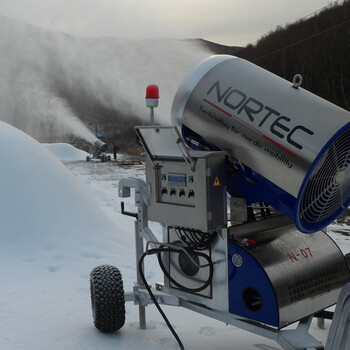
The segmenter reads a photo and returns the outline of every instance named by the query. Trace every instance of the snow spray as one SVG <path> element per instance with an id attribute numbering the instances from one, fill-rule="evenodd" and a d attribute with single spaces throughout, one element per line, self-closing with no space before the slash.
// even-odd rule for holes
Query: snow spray
<path id="1" fill-rule="evenodd" d="M 80 120 L 94 115 L 93 105 L 98 104 L 118 114 L 131 115 L 141 120 L 149 119 L 144 103 L 144 88 L 150 83 L 158 83 L 162 92 L 162 102 L 159 107 L 157 115 L 162 117 L 156 123 L 169 124 L 171 104 L 177 88 L 184 76 L 197 62 L 212 53 L 191 41 L 169 40 L 155 40 L 135 41 L 124 39 L 103 38 L 97 39 L 79 39 L 66 35 L 47 31 L 3 17 L 0 19 L 0 73 L 2 84 L 0 84 L 0 119 L 13 125 L 35 137 L 38 131 L 44 134 L 51 130 L 60 131 L 63 135 L 74 134 L 90 142 L 96 138 Z M 85 115 L 76 116 L 71 101 L 71 95 L 79 104 L 79 111 L 84 110 Z"/>

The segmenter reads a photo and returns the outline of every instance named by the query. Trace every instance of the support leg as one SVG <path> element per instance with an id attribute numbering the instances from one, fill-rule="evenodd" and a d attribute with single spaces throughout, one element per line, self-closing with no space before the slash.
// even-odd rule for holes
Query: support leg
<path id="1" fill-rule="evenodd" d="M 135 224 L 135 239 L 136 261 L 136 266 L 138 266 L 139 260 L 144 251 L 144 244 L 143 239 L 154 241 L 158 241 L 151 231 L 148 227 L 147 206 L 147 198 L 146 183 L 138 179 L 129 178 L 125 179 L 121 179 L 118 185 L 119 197 L 124 198 L 130 197 L 130 189 L 135 188 L 135 204 L 137 208 L 137 212 L 133 213 L 125 212 L 124 207 L 124 203 L 122 202 L 121 212 L 126 215 L 134 217 L 136 219 Z M 139 324 L 141 329 L 146 329 L 146 316 L 145 305 L 142 301 L 138 300 L 139 306 Z M 144 287 L 138 268 L 137 271 L 137 280 L 136 287 Z M 143 270 L 143 263 L 142 268 Z"/>
<path id="2" fill-rule="evenodd" d="M 136 236 L 135 234 L 136 254 L 136 266 L 138 266 L 138 263 L 139 259 L 143 253 L 144 250 L 143 245 L 143 238 L 138 234 L 140 230 L 140 225 L 139 221 L 135 221 L 135 230 Z M 146 307 L 141 305 L 139 305 L 139 327 L 142 329 L 146 329 Z M 137 269 L 137 283 L 139 286 L 143 286 L 143 283 L 141 279 L 139 271 Z"/>
<path id="3" fill-rule="evenodd" d="M 325 329 L 325 319 L 321 317 L 318 317 L 317 320 L 317 324 L 318 328 L 323 329 Z"/>
<path id="4" fill-rule="evenodd" d="M 139 327 L 142 329 L 146 329 L 146 307 L 144 306 L 139 306 Z"/>
<path id="5" fill-rule="evenodd" d="M 332 350 L 349 349 L 350 345 L 350 333 L 349 329 L 350 317 L 350 282 L 344 286 L 339 296 L 336 307 L 334 315 L 326 343 L 325 350 Z"/>

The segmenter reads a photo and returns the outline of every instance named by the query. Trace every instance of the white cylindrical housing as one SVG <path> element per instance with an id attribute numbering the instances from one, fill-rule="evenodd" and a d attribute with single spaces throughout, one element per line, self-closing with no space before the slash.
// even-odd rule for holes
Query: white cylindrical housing
<path id="1" fill-rule="evenodd" d="M 214 145 L 225 151 L 245 166 L 266 179 L 295 200 L 293 211 L 295 220 L 299 229 L 305 232 L 312 232 L 324 225 L 336 216 L 349 204 L 350 188 L 350 113 L 343 109 L 301 88 L 294 88 L 293 84 L 245 60 L 232 56 L 220 55 L 211 57 L 201 62 L 185 79 L 179 88 L 172 107 L 172 122 L 183 130 L 184 138 L 188 137 L 186 130 L 196 134 L 207 143 Z"/>
<path id="2" fill-rule="evenodd" d="M 99 139 L 97 138 L 91 143 L 101 151 L 104 152 L 108 149 L 108 145 Z"/>

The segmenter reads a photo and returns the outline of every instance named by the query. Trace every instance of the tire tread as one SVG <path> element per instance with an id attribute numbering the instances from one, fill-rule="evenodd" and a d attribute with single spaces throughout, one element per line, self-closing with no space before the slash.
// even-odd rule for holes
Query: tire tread
<path id="1" fill-rule="evenodd" d="M 125 324 L 125 305 L 123 284 L 121 272 L 116 267 L 109 265 L 102 265 L 93 269 L 90 275 L 91 297 L 93 316 L 95 327 L 102 332 L 106 332 L 108 333 L 117 331 Z"/>

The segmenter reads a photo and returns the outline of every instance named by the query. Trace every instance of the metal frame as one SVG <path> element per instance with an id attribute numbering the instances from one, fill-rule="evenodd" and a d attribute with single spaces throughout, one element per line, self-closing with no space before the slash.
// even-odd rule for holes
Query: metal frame
<path id="1" fill-rule="evenodd" d="M 180 306 L 253 333 L 275 341 L 285 350 L 345 350 L 349 348 L 350 340 L 350 330 L 348 330 L 350 318 L 350 283 L 343 288 L 338 300 L 336 309 L 328 336 L 326 347 L 308 332 L 314 315 L 301 319 L 295 329 L 280 330 L 230 313 L 211 309 L 193 302 L 189 301 L 184 298 L 162 292 L 163 284 L 156 284 L 153 292 L 159 304 L 176 306 Z M 146 184 L 143 180 L 132 178 L 125 178 L 120 180 L 118 185 L 119 197 L 126 198 L 131 196 L 131 188 L 135 190 L 135 205 L 138 212 L 126 212 L 124 209 L 124 203 L 122 201 L 122 214 L 131 216 L 136 219 L 135 224 L 136 266 L 138 265 L 138 261 L 144 251 L 144 239 L 148 242 L 159 242 L 148 226 L 147 203 L 148 196 Z M 153 302 L 152 301 L 140 277 L 139 271 L 137 271 L 137 280 L 132 292 L 125 292 L 125 301 L 133 301 L 135 305 L 139 305 L 139 320 L 140 328 L 146 328 L 146 316 L 145 307 Z"/>
<path id="2" fill-rule="evenodd" d="M 167 130 L 173 133 L 176 141 L 175 142 L 179 150 L 182 157 L 191 170 L 193 171 L 195 166 L 195 161 L 190 154 L 188 149 L 185 144 L 178 130 L 175 126 L 154 126 L 153 124 L 150 126 L 135 126 L 135 131 L 141 144 L 146 152 L 147 155 L 152 165 L 155 166 L 154 162 L 156 159 L 155 155 L 150 151 L 147 143 L 143 135 L 143 131 L 151 130 L 158 134 L 162 130 Z"/>

